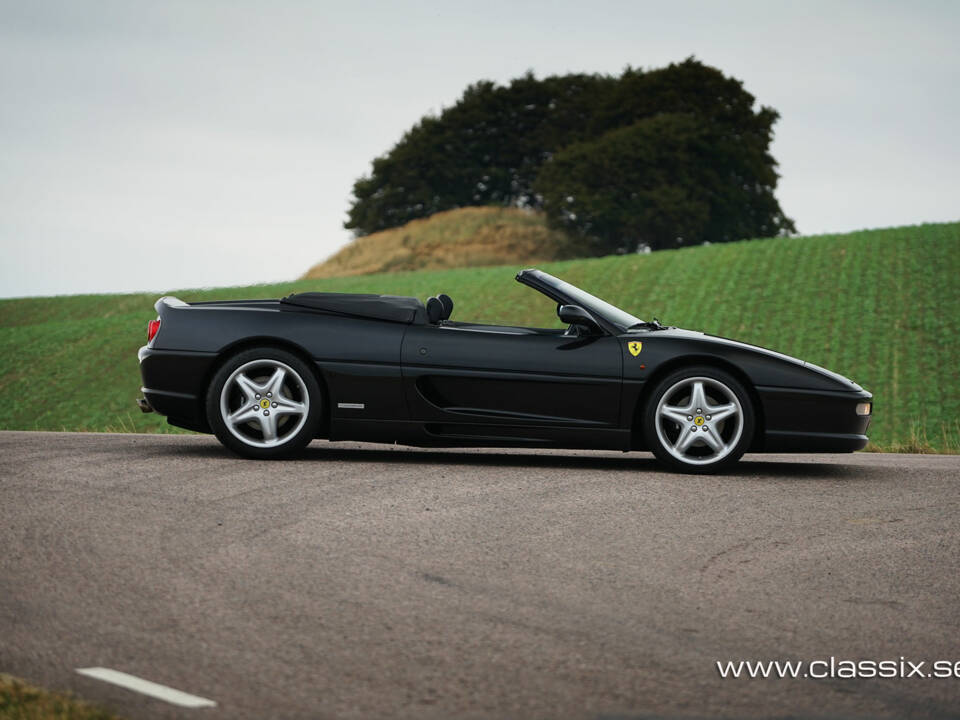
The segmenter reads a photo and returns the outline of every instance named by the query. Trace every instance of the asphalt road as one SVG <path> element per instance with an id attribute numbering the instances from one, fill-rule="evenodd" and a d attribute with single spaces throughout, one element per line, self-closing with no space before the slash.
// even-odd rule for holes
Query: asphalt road
<path id="1" fill-rule="evenodd" d="M 256 462 L 233 458 L 208 437 L 0 432 L 0 670 L 51 688 L 68 689 L 131 718 L 373 718 L 519 718 L 734 717 L 960 717 L 960 680 L 915 677 L 900 679 L 720 679 L 717 660 L 960 660 L 960 457 L 915 455 L 753 456 L 723 477 L 666 475 L 647 454 L 502 451 L 436 451 L 316 441 L 297 462 Z M 115 669 L 215 701 L 217 707 L 187 710 L 75 672 L 93 666 Z"/>

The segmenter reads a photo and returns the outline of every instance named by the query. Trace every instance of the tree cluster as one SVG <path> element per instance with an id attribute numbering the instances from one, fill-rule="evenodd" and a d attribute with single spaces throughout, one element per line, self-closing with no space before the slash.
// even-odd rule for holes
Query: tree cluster
<path id="1" fill-rule="evenodd" d="M 784 234 L 795 230 L 774 196 L 778 177 L 775 161 L 769 151 L 777 111 L 767 107 L 754 108 L 754 97 L 743 89 L 742 83 L 692 58 L 651 72 L 627 68 L 619 77 L 577 74 L 537 79 L 530 73 L 503 87 L 486 81 L 469 86 L 459 101 L 438 116 L 424 117 L 385 155 L 374 160 L 371 175 L 357 180 L 346 226 L 362 236 L 441 211 L 471 205 L 508 205 L 544 209 L 551 226 L 564 229 L 583 242 L 583 255 L 632 251 L 643 245 L 652 249 Z"/>

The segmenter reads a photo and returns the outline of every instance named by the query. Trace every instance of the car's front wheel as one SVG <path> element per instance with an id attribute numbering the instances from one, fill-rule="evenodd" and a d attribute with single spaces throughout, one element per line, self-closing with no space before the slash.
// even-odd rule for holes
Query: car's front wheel
<path id="1" fill-rule="evenodd" d="M 755 416 L 750 397 L 741 383 L 727 372 L 708 366 L 694 366 L 680 369 L 663 378 L 657 385 L 650 396 L 644 411 L 643 426 L 647 447 L 665 464 L 675 470 L 692 473 L 713 473 L 727 468 L 739 460 L 750 444 L 754 434 Z"/>
<path id="2" fill-rule="evenodd" d="M 247 457 L 268 459 L 286 456 L 302 449 L 314 438 L 322 415 L 321 390 L 314 374 L 303 360 L 289 352 L 275 348 L 255 348 L 233 355 L 216 373 L 208 389 L 206 400 L 207 417 L 216 436 L 227 448 Z"/>

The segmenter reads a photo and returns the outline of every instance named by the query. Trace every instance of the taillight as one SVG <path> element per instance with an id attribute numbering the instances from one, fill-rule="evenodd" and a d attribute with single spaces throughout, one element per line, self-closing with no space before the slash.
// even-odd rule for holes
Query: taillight
<path id="1" fill-rule="evenodd" d="M 159 319 L 148 321 L 148 342 L 152 341 L 156 335 L 159 330 L 161 324 Z"/>

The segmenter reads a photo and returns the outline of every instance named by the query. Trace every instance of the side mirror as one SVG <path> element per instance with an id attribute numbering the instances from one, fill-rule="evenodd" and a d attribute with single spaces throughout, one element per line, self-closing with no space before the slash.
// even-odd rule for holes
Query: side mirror
<path id="1" fill-rule="evenodd" d="M 578 326 L 586 329 L 592 332 L 600 332 L 600 327 L 590 314 L 580 306 L 572 305 L 560 305 L 557 310 L 559 319 L 565 324 Z"/>

